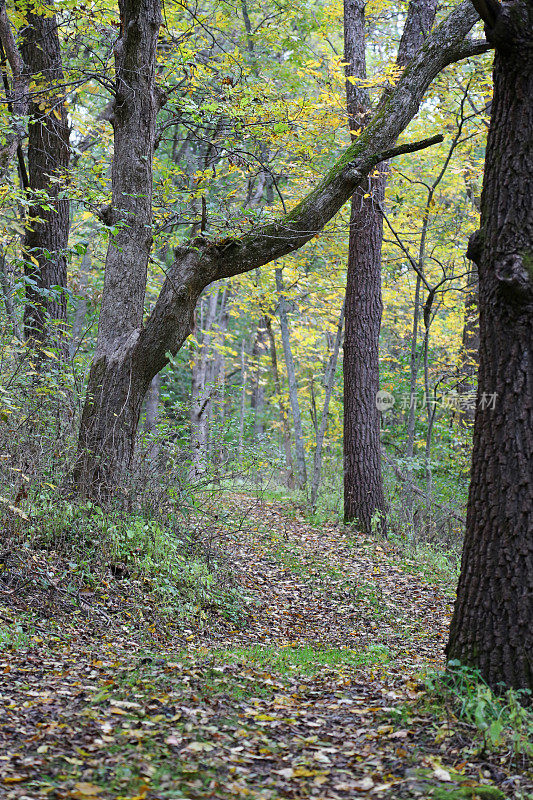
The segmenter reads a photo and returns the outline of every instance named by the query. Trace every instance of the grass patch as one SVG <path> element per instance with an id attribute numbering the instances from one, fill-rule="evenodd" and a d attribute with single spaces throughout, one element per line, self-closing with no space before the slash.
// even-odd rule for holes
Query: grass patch
<path id="1" fill-rule="evenodd" d="M 331 648 L 315 646 L 274 646 L 254 645 L 249 647 L 217 651 L 213 653 L 214 659 L 240 659 L 258 668 L 271 670 L 281 674 L 298 673 L 313 675 L 324 669 L 343 670 L 361 666 L 375 666 L 388 663 L 392 657 L 388 648 L 382 645 L 375 645 L 364 651 L 358 651 L 347 648 Z"/>
<path id="2" fill-rule="evenodd" d="M 477 671 L 465 667 L 456 662 L 450 662 L 448 672 L 428 676 L 425 680 L 428 691 L 428 698 L 432 712 L 439 716 L 445 711 L 448 719 L 453 718 L 469 727 L 474 733 L 479 743 L 479 752 L 492 752 L 511 753 L 515 757 L 522 757 L 529 761 L 533 758 L 533 712 L 531 708 L 531 692 L 527 690 L 507 690 L 503 695 L 496 695 L 483 680 Z"/>

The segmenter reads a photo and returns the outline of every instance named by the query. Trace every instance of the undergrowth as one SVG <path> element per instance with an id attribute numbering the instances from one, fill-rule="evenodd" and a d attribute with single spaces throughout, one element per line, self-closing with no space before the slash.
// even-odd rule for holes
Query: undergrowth
<path id="1" fill-rule="evenodd" d="M 531 708 L 531 692 L 527 690 L 517 690 L 509 689 L 501 694 L 495 694 L 481 677 L 478 671 L 462 666 L 458 661 L 450 661 L 447 671 L 428 675 L 425 679 L 427 694 L 426 700 L 438 715 L 446 714 L 448 727 L 451 732 L 457 723 L 466 725 L 476 734 L 479 752 L 498 752 L 514 758 L 533 759 L 533 712 Z"/>

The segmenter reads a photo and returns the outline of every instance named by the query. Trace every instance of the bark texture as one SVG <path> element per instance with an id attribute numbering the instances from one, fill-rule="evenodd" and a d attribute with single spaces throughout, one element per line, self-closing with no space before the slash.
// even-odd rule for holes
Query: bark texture
<path id="1" fill-rule="evenodd" d="M 2 62 L 2 75 L 5 93 L 5 98 L 9 112 L 12 116 L 12 127 L 10 131 L 3 133 L 3 141 L 0 147 L 0 179 L 5 180 L 15 154 L 18 153 L 19 165 L 24 170 L 24 180 L 27 181 L 26 169 L 21 144 L 21 140 L 25 132 L 25 125 L 22 118 L 28 112 L 28 76 L 24 68 L 24 64 L 15 40 L 5 6 L 5 0 L 0 0 L 0 58 Z M 11 86 L 7 72 L 7 64 L 11 70 Z"/>
<path id="2" fill-rule="evenodd" d="M 475 419 L 471 478 L 462 566 L 447 652 L 448 657 L 477 668 L 493 688 L 501 682 L 516 688 L 533 688 L 533 490 L 531 471 L 533 460 L 533 373 L 531 355 L 533 339 L 533 152 L 530 145 L 533 131 L 533 6 L 528 0 L 515 0 L 501 5 L 495 2 L 480 5 L 488 36 L 496 48 L 494 67 L 494 94 L 487 146 L 481 209 L 481 232 L 471 253 L 479 267 L 480 353 L 478 396 Z"/>
<path id="3" fill-rule="evenodd" d="M 66 356 L 66 285 L 67 269 L 66 252 L 70 224 L 68 199 L 65 192 L 70 156 L 68 119 L 64 101 L 65 87 L 56 17 L 33 12 L 31 2 L 25 15 L 25 25 L 21 30 L 21 51 L 28 83 L 30 79 L 36 88 L 31 95 L 28 110 L 29 118 L 27 158 L 30 190 L 44 194 L 46 199 L 46 208 L 36 199 L 28 211 L 23 247 L 26 288 L 26 304 L 24 314 L 25 338 L 40 344 L 56 344 Z"/>
<path id="4" fill-rule="evenodd" d="M 102 215 L 120 226 L 109 248 L 96 354 L 92 367 L 80 431 L 78 464 L 74 474 L 81 490 L 99 498 L 110 495 L 132 462 L 137 425 L 144 396 L 153 376 L 167 363 L 167 352 L 175 354 L 192 330 L 194 310 L 202 290 L 216 280 L 247 272 L 297 249 L 319 232 L 382 160 L 429 145 L 433 140 L 395 148 L 396 140 L 416 113 L 430 83 L 447 64 L 486 49 L 486 44 L 465 39 L 478 17 L 468 0 L 456 7 L 427 41 L 358 140 L 346 150 L 316 188 L 285 217 L 239 238 L 215 243 L 198 236 L 190 247 L 178 248 L 156 303 L 145 326 L 142 322 L 146 268 L 151 242 L 151 194 L 155 117 L 161 101 L 154 84 L 155 49 L 161 14 L 160 0 L 120 0 L 121 32 L 116 48 L 115 150 L 113 172 L 113 203 Z"/>
<path id="5" fill-rule="evenodd" d="M 381 533 L 386 533 L 386 504 L 382 480 L 380 438 L 380 413 L 375 402 L 379 386 L 379 337 L 382 313 L 381 280 L 381 253 L 383 234 L 383 217 L 381 211 L 387 181 L 388 167 L 384 162 L 366 184 L 357 189 L 352 199 L 351 208 L 346 293 L 346 328 L 343 365 L 344 379 L 344 518 L 346 522 L 356 521 L 368 534 L 376 522 Z M 347 112 L 352 138 L 372 113 L 367 92 L 363 87 L 366 77 L 365 42 L 365 4 L 360 0 L 345 0 L 344 7 Z M 428 35 L 434 20 L 437 6 L 436 0 L 411 0 L 397 58 L 398 66 L 405 66 L 415 55 Z"/>
<path id="6" fill-rule="evenodd" d="M 157 37 L 161 20 L 160 0 L 119 0 L 121 34 L 115 46 L 116 89 L 113 120 L 114 132 L 114 152 L 112 174 L 112 203 L 101 212 L 104 222 L 115 227 L 106 256 L 105 277 L 96 351 L 88 382 L 87 396 L 80 426 L 79 455 L 74 475 L 82 492 L 105 497 L 112 487 L 111 475 L 118 476 L 131 466 L 134 452 L 133 442 L 144 397 L 152 379 L 164 364 L 164 358 L 153 352 L 152 359 L 137 346 L 141 334 L 148 260 L 152 244 L 152 178 L 156 115 L 160 104 L 155 85 L 155 61 Z"/>

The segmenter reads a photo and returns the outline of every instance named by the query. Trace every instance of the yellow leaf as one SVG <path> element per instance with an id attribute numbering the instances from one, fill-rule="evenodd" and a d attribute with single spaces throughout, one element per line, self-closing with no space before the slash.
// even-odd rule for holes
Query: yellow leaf
<path id="1" fill-rule="evenodd" d="M 82 782 L 75 784 L 75 789 L 78 796 L 85 797 L 97 797 L 101 791 L 100 787 L 97 786 L 91 783 Z"/>

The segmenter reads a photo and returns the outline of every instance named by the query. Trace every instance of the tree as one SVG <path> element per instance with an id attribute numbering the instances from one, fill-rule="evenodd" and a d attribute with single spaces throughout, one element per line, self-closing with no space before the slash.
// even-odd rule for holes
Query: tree
<path id="1" fill-rule="evenodd" d="M 471 477 L 461 572 L 446 656 L 478 669 L 493 688 L 502 682 L 511 687 L 533 689 L 533 608 L 531 600 L 533 593 L 533 487 L 530 474 L 533 461 L 533 372 L 530 360 L 533 340 L 533 191 L 532 187 L 533 157 L 531 138 L 533 131 L 533 6 L 530 0 L 514 0 L 501 5 L 495 0 L 475 0 L 475 5 L 485 23 L 486 35 L 496 49 L 493 72 L 494 92 L 486 154 L 481 209 L 481 228 L 469 244 L 469 254 L 479 267 L 480 352 Z"/>
<path id="2" fill-rule="evenodd" d="M 166 98 L 155 88 L 154 65 L 161 10 L 160 0 L 120 0 L 121 33 L 115 49 L 116 92 L 114 118 L 113 196 L 111 205 L 102 211 L 102 216 L 115 232 L 109 245 L 96 351 L 89 377 L 87 395 L 80 426 L 79 455 L 74 475 L 80 490 L 98 497 L 107 497 L 131 464 L 141 406 L 151 380 L 168 361 L 168 353 L 175 354 L 191 331 L 194 309 L 202 290 L 213 281 L 250 271 L 298 249 L 316 235 L 366 179 L 377 164 L 400 153 L 413 151 L 440 140 L 440 136 L 411 145 L 394 146 L 399 136 L 417 112 L 429 84 L 446 65 L 486 49 L 486 44 L 466 39 L 478 15 L 467 1 L 456 7 L 438 27 L 401 76 L 395 88 L 358 139 L 345 151 L 316 188 L 279 221 L 269 223 L 239 238 L 211 242 L 200 233 L 189 246 L 179 246 L 149 319 L 143 325 L 143 312 L 147 267 L 152 241 L 152 165 L 157 111 Z"/>
<path id="3" fill-rule="evenodd" d="M 67 260 L 66 253 L 70 224 L 68 199 L 65 193 L 65 185 L 70 158 L 69 127 L 64 99 L 66 95 L 57 22 L 51 4 L 43 14 L 43 5 L 30 3 L 24 13 L 24 23 L 20 31 L 22 60 L 26 74 L 26 83 L 31 83 L 27 155 L 28 159 L 28 188 L 33 202 L 28 211 L 23 247 L 26 294 L 24 325 L 26 338 L 41 345 L 55 343 L 66 356 L 66 298 Z"/>
<path id="4" fill-rule="evenodd" d="M 346 294 L 346 329 L 343 366 L 344 382 L 344 518 L 346 522 L 357 521 L 366 532 L 371 532 L 373 519 L 378 515 L 381 532 L 386 530 L 386 507 L 381 470 L 380 413 L 375 402 L 379 386 L 379 338 L 382 310 L 381 285 L 381 255 L 383 235 L 382 203 L 384 199 L 388 168 L 383 163 L 373 176 L 353 194 L 351 205 Z M 366 88 L 365 17 L 365 4 L 357 0 L 345 0 L 344 11 L 347 112 L 352 139 L 371 113 L 370 99 Z M 437 4 L 434 0 L 411 0 L 397 56 L 397 65 L 404 67 L 423 43 L 434 21 Z"/>

